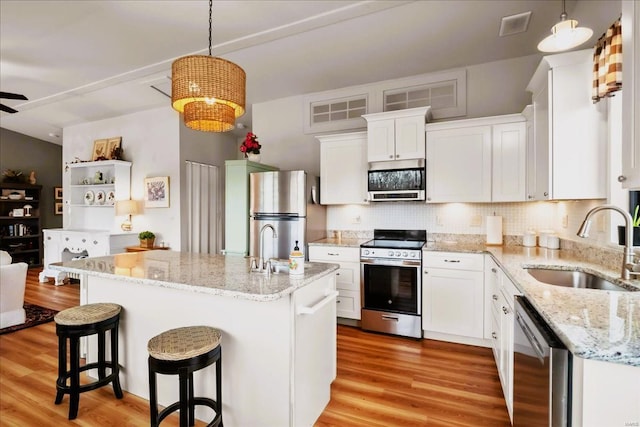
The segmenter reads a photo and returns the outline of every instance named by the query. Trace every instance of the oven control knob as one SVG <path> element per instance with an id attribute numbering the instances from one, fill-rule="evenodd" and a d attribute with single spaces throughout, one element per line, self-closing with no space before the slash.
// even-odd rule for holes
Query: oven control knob
<path id="1" fill-rule="evenodd" d="M 395 254 L 396 257 L 400 257 L 401 256 L 401 252 L 400 251 L 396 251 Z"/>
<path id="2" fill-rule="evenodd" d="M 408 255 L 408 254 L 406 251 L 402 253 L 402 256 L 406 258 Z"/>
<path id="3" fill-rule="evenodd" d="M 365 255 L 369 255 L 370 251 L 369 253 L 369 250 L 364 250 L 363 253 Z"/>
<path id="4" fill-rule="evenodd" d="M 394 253 L 393 251 L 389 251 L 388 256 L 392 257 Z"/>
<path id="5" fill-rule="evenodd" d="M 411 252 L 410 255 L 411 258 L 415 258 L 416 257 L 416 253 L 415 252 Z"/>

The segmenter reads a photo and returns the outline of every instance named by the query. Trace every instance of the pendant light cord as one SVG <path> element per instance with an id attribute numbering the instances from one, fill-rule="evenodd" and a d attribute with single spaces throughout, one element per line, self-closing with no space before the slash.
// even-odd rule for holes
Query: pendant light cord
<path id="1" fill-rule="evenodd" d="M 209 56 L 212 56 L 212 0 L 209 0 Z"/>

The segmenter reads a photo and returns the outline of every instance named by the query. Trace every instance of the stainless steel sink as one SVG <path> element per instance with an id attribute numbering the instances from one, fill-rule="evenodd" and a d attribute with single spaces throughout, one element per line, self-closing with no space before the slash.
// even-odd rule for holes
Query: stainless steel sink
<path id="1" fill-rule="evenodd" d="M 603 278 L 590 273 L 579 271 L 556 270 L 539 268 L 527 268 L 529 274 L 539 281 L 545 283 L 558 286 L 616 291 L 630 291 Z"/>

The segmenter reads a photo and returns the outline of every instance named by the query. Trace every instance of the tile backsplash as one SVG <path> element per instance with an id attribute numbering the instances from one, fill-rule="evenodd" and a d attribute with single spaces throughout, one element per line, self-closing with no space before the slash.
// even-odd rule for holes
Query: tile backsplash
<path id="1" fill-rule="evenodd" d="M 623 224 L 622 216 L 616 213 L 602 212 L 595 215 L 590 237 L 586 239 L 577 238 L 576 233 L 588 211 L 595 206 L 605 204 L 604 200 L 514 203 L 462 203 L 430 204 L 414 202 L 384 202 L 359 205 L 329 206 L 327 210 L 327 229 L 347 231 L 355 236 L 361 235 L 367 238 L 374 228 L 426 229 L 428 233 L 459 235 L 484 235 L 486 231 L 486 217 L 495 214 L 503 217 L 503 235 L 514 236 L 522 236 L 526 230 L 554 230 L 561 238 L 585 244 L 607 247 L 615 251 L 617 245 L 610 243 L 610 230 L 618 224 Z"/>

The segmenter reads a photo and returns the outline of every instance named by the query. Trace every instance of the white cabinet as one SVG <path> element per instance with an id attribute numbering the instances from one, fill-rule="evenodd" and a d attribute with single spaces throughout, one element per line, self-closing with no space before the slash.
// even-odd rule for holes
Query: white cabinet
<path id="1" fill-rule="evenodd" d="M 622 183 L 622 188 L 635 189 L 640 188 L 640 89 L 640 32 L 640 5 L 637 1 L 625 0 L 622 2 L 623 54 L 623 68 L 624 72 L 623 91 L 623 122 L 622 131 L 623 135 L 622 144 L 622 174 L 619 179 Z"/>
<path id="2" fill-rule="evenodd" d="M 526 124 L 525 120 L 512 123 L 497 124 L 492 126 L 492 202 L 503 202 L 526 201 Z"/>
<path id="3" fill-rule="evenodd" d="M 526 119 L 520 114 L 428 124 L 426 128 L 427 202 L 486 202 L 525 201 L 526 188 Z"/>
<path id="4" fill-rule="evenodd" d="M 321 143 L 320 184 L 320 196 L 321 204 L 327 205 L 334 204 L 360 204 L 367 203 L 367 132 L 355 132 L 341 134 L 316 136 Z"/>
<path id="5" fill-rule="evenodd" d="M 367 157 L 369 162 L 381 161 L 415 159 L 425 159 L 425 124 L 431 107 L 421 107 L 396 111 L 363 115 L 367 121 L 368 143 Z"/>
<path id="6" fill-rule="evenodd" d="M 483 339 L 484 304 L 483 254 L 456 253 L 424 251 L 423 257 L 422 325 L 424 332 L 424 337 L 439 339 L 441 334 L 472 338 Z"/>
<path id="7" fill-rule="evenodd" d="M 544 57 L 526 88 L 532 95 L 534 130 L 534 158 L 530 158 L 528 166 L 531 171 L 529 194 L 534 200 L 563 199 L 593 199 L 606 198 L 607 168 L 607 116 L 605 102 L 593 104 L 591 99 L 592 77 L 592 50 L 588 49 Z"/>
<path id="8" fill-rule="evenodd" d="M 46 282 L 48 277 L 55 277 L 55 285 L 61 285 L 67 274 L 50 268 L 50 263 L 69 261 L 78 256 L 91 257 L 99 257 L 117 253 L 124 253 L 126 247 L 138 244 L 138 234 L 134 232 L 126 233 L 113 233 L 103 230 L 44 229 L 43 233 L 44 253 L 44 268 L 39 277 L 39 282 Z M 97 267 L 104 266 L 106 272 L 109 267 L 102 261 L 97 261 Z M 84 296 L 81 289 L 81 303 L 84 303 Z"/>
<path id="9" fill-rule="evenodd" d="M 494 356 L 509 414 L 512 419 L 513 399 L 514 321 L 514 296 L 520 294 L 519 290 L 496 263 L 490 255 L 485 255 L 485 282 L 486 286 L 485 307 L 491 312 L 484 317 L 490 320 L 490 328 L 485 330 L 485 338 L 491 339 Z"/>
<path id="10" fill-rule="evenodd" d="M 65 167 L 64 186 L 64 196 L 68 211 L 64 218 L 64 227 L 71 229 L 102 229 L 120 231 L 120 224 L 115 222 L 115 200 L 126 200 L 130 198 L 131 185 L 130 181 L 131 171 L 131 162 L 119 160 L 108 160 L 91 162 L 70 163 Z"/>
<path id="11" fill-rule="evenodd" d="M 339 269 L 336 273 L 336 288 L 339 294 L 336 301 L 337 305 L 337 316 L 343 318 L 361 320 L 361 297 L 360 274 L 360 255 L 359 248 L 336 246 L 309 246 L 309 261 L 316 262 L 334 263 L 340 265 Z"/>

